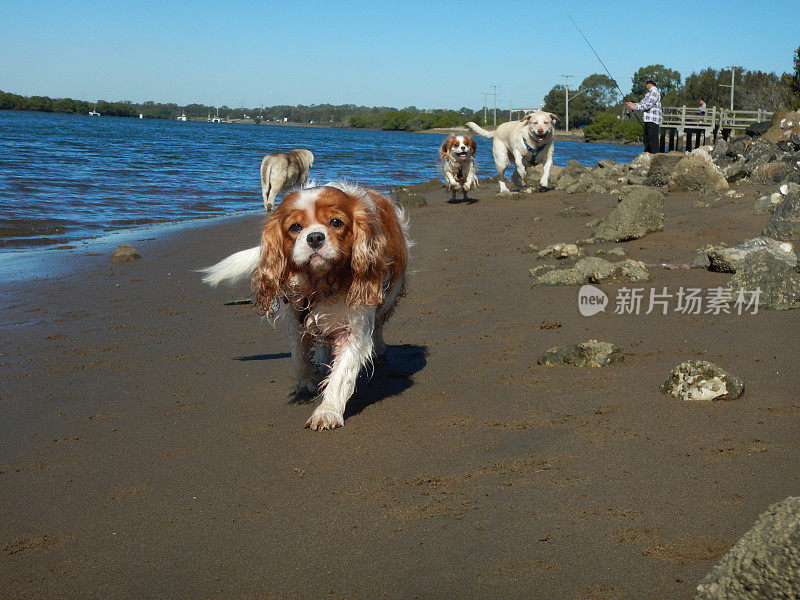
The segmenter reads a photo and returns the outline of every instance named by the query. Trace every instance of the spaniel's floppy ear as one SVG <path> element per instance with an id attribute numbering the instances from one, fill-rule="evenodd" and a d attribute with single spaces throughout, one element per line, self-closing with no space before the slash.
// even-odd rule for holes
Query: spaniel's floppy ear
<path id="1" fill-rule="evenodd" d="M 467 136 L 465 139 L 470 147 L 472 155 L 475 156 L 476 154 L 477 146 L 476 142 L 471 136 Z"/>
<path id="2" fill-rule="evenodd" d="M 451 134 L 443 143 L 440 149 L 440 158 L 443 159 L 447 158 L 450 149 L 452 145 L 452 140 L 455 138 Z"/>
<path id="3" fill-rule="evenodd" d="M 280 218 L 269 218 L 265 224 L 261 239 L 261 253 L 259 263 L 253 273 L 251 281 L 252 288 L 255 294 L 254 307 L 260 314 L 274 313 L 273 302 L 280 299 L 282 293 L 281 284 L 284 282 L 288 259 L 284 256 L 282 222 Z"/>
<path id="4" fill-rule="evenodd" d="M 388 255 L 388 240 L 380 225 L 379 217 L 364 207 L 354 213 L 353 230 L 353 243 L 351 255 L 351 269 L 353 280 L 347 296 L 347 306 L 381 306 L 384 301 L 384 283 L 391 259 Z"/>
<path id="5" fill-rule="evenodd" d="M 559 121 L 559 116 L 553 113 L 548 113 L 552 120 L 555 121 Z"/>
<path id="6" fill-rule="evenodd" d="M 521 120 L 521 122 L 526 123 L 530 122 L 532 120 L 533 116 L 533 114 L 531 113 L 527 113 Z"/>

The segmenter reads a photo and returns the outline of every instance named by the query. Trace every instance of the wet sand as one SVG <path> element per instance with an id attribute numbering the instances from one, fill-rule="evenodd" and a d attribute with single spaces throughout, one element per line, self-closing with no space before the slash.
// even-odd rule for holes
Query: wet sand
<path id="1" fill-rule="evenodd" d="M 259 318 L 249 306 L 224 306 L 225 301 L 249 296 L 247 287 L 209 289 L 193 271 L 258 242 L 261 217 L 241 217 L 144 241 L 129 239 L 144 258 L 119 265 L 94 256 L 71 277 L 1 285 L 3 313 L 0 343 L 0 547 L 0 598 L 406 599 L 410 598 L 691 599 L 695 585 L 769 504 L 798 493 L 800 404 L 797 364 L 800 327 L 797 310 L 737 315 L 619 314 L 579 315 L 576 287 L 532 289 L 528 269 L 543 263 L 523 249 L 589 237 L 586 222 L 607 215 L 616 202 L 611 195 L 569 195 L 562 192 L 498 198 L 494 183 L 481 185 L 473 203 L 450 204 L 440 183 L 415 187 L 429 206 L 410 209 L 415 246 L 408 294 L 387 327 L 388 361 L 361 381 L 342 429 L 318 433 L 302 428 L 314 405 L 295 401 L 284 329 Z M 701 244 L 742 241 L 758 235 L 767 218 L 751 214 L 760 189 L 744 188 L 746 198 L 698 209 L 693 195 L 667 195 L 665 230 L 621 245 L 629 257 L 648 263 L 689 263 Z M 688 358 L 710 360 L 745 381 L 745 395 L 733 402 L 683 403 L 658 392 L 670 369 Z M 547 348 L 591 339 L 614 342 L 625 351 L 625 363 L 604 369 L 538 366 L 536 360 Z M 697 270 L 653 268 L 646 289 L 723 286 L 731 276 Z M 612 296 L 620 285 L 599 286 Z"/>

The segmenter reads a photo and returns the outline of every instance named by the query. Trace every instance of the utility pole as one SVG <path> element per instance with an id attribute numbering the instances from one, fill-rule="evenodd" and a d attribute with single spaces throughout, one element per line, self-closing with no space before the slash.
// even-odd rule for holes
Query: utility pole
<path id="1" fill-rule="evenodd" d="M 561 74 L 565 79 L 565 131 L 569 133 L 569 90 L 568 79 L 574 76 L 570 75 L 567 75 Z"/>
<path id="2" fill-rule="evenodd" d="M 487 117 L 486 111 L 487 113 L 487 99 L 488 93 L 483 93 L 484 99 L 483 104 L 484 112 L 484 116 L 483 123 L 485 126 Z"/>
<path id="3" fill-rule="evenodd" d="M 509 100 L 509 121 L 513 120 L 512 119 L 512 114 L 513 100 Z"/>
<path id="4" fill-rule="evenodd" d="M 496 128 L 497 106 L 497 85 L 491 85 L 489 86 L 493 88 L 493 94 L 494 98 L 493 103 L 493 115 L 494 125 Z"/>
<path id="5" fill-rule="evenodd" d="M 731 91 L 730 94 L 730 110 L 733 110 L 734 95 L 735 71 L 735 67 L 731 67 L 731 85 L 720 84 L 720 87 L 729 87 Z"/>

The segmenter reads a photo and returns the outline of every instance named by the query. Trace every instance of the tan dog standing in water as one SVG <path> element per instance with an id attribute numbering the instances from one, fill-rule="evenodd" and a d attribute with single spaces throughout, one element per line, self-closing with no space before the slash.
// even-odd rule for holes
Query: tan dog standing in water
<path id="1" fill-rule="evenodd" d="M 521 120 L 503 123 L 490 133 L 473 122 L 466 123 L 467 127 L 481 136 L 493 139 L 493 154 L 498 174 L 500 193 L 509 191 L 506 184 L 505 170 L 511 162 L 516 166 L 511 180 L 521 188 L 526 171 L 526 165 L 544 164 L 544 170 L 539 185 L 541 191 L 549 190 L 549 175 L 553 161 L 554 122 L 558 119 L 555 114 L 542 111 L 525 114 Z"/>
<path id="2" fill-rule="evenodd" d="M 260 168 L 262 195 L 266 211 L 269 212 L 273 210 L 277 195 L 284 189 L 303 186 L 308 179 L 310 170 L 313 164 L 314 157 L 311 151 L 304 149 L 295 149 L 287 153 L 278 153 L 266 155 L 262 160 Z"/>

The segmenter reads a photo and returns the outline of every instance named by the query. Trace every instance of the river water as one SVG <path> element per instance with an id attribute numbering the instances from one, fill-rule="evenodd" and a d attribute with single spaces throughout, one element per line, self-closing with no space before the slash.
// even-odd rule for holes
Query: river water
<path id="1" fill-rule="evenodd" d="M 28 112 L 0 111 L 0 256 L 55 246 L 88 242 L 114 232 L 264 209 L 260 193 L 259 164 L 265 154 L 299 147 L 308 148 L 316 155 L 311 177 L 318 183 L 341 179 L 384 190 L 439 178 L 438 149 L 445 135 L 313 127 L 263 126 L 130 119 Z M 556 142 L 555 163 L 564 166 L 571 158 L 590 166 L 605 158 L 627 163 L 641 151 L 639 146 Z M 479 177 L 494 176 L 490 139 L 477 138 Z"/>

